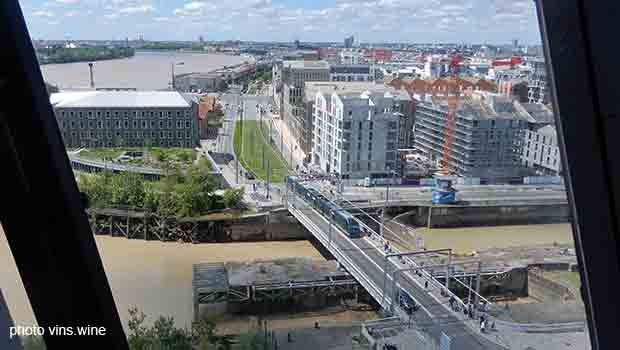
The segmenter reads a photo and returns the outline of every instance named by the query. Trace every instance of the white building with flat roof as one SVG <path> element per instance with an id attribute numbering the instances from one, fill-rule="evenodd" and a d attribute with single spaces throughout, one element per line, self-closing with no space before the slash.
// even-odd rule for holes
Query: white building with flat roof
<path id="1" fill-rule="evenodd" d="M 398 171 L 399 167 L 397 153 L 401 114 L 397 112 L 395 107 L 398 103 L 391 92 L 372 92 L 367 90 L 362 92 L 351 91 L 317 92 L 314 107 L 314 126 L 312 148 L 312 163 L 318 166 L 326 173 L 335 173 L 340 175 L 344 178 L 357 178 L 389 176 L 393 171 Z"/>

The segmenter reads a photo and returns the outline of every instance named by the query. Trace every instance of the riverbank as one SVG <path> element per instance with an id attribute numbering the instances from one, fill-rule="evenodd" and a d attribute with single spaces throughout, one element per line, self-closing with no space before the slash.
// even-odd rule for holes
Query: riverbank
<path id="1" fill-rule="evenodd" d="M 527 225 L 484 227 L 456 228 L 435 229 L 419 228 L 414 231 L 421 234 L 424 239 L 424 244 L 427 249 L 439 249 L 449 247 L 453 248 L 459 254 L 470 254 L 474 251 L 480 251 L 495 248 L 503 248 L 546 245 L 573 245 L 572 229 L 570 224 L 544 224 L 540 225 Z"/>
<path id="2" fill-rule="evenodd" d="M 41 48 L 36 50 L 38 60 L 41 65 L 50 64 L 60 64 L 80 62 L 91 62 L 105 60 L 119 59 L 133 57 L 136 51 L 132 48 L 128 48 L 86 47 L 67 48 L 63 47 L 55 47 L 53 48 Z"/>
<path id="3" fill-rule="evenodd" d="M 302 241 L 231 243 L 217 243 L 197 245 L 168 242 L 129 240 L 103 236 L 95 236 L 96 240 L 120 316 L 125 326 L 128 318 L 128 308 L 135 306 L 147 314 L 151 322 L 160 315 L 174 317 L 178 327 L 189 326 L 193 317 L 192 296 L 192 264 L 203 262 L 243 261 L 262 259 L 275 259 L 293 257 L 304 257 L 325 260 L 309 241 Z M 34 324 L 34 316 L 6 240 L 4 234 L 0 229 L 0 284 L 16 324 L 25 325 Z"/>
<path id="4" fill-rule="evenodd" d="M 151 51 L 136 51 L 134 56 L 129 58 L 106 60 L 95 62 L 93 67 L 95 87 L 104 88 L 134 88 L 138 90 L 161 90 L 170 88 L 172 63 L 176 63 L 174 68 L 175 74 L 181 74 L 195 72 L 208 72 L 228 66 L 238 65 L 249 58 L 241 56 L 235 56 L 220 54 L 168 51 L 155 52 Z M 89 68 L 87 62 L 77 62 L 73 63 L 53 64 L 42 65 L 41 70 L 45 81 L 59 87 L 60 90 L 81 89 L 86 89 L 90 88 Z"/>

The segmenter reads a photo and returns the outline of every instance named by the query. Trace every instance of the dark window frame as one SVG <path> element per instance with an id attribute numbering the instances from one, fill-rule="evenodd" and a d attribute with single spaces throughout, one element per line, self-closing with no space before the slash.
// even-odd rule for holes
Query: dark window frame
<path id="1" fill-rule="evenodd" d="M 0 1 L 0 36 L 6 39 L 0 76 L 4 83 L 0 88 L 6 100 L 0 107 L 0 152 L 6 164 L 4 196 L 23 199 L 2 204 L 0 219 L 39 326 L 59 326 L 85 325 L 102 326 L 108 331 L 104 337 L 45 337 L 48 349 L 87 348 L 126 350 L 127 343 L 111 292 L 74 178 L 19 5 L 17 0 Z M 620 140 L 613 135 L 620 127 L 620 114 L 617 110 L 620 91 L 615 86 L 620 77 L 620 68 L 617 64 L 618 48 L 608 43 L 615 32 L 608 30 L 619 18 L 612 17 L 620 12 L 620 3 L 577 0 L 537 0 L 537 6 L 545 51 L 551 95 L 557 120 L 560 154 L 566 166 L 565 173 L 577 255 L 583 282 L 582 291 L 593 349 L 612 349 L 617 347 L 617 330 L 620 326 L 620 306 L 615 295 L 620 286 L 620 266 L 617 236 L 620 225 L 620 160 L 614 151 L 620 148 Z M 37 220 L 23 221 L 24 213 L 37 212 Z M 579 142 L 566 143 L 567 139 Z"/>

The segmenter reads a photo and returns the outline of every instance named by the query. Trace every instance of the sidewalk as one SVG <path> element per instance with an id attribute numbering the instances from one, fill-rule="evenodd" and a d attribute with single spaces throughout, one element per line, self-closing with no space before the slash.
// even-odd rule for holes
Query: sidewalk
<path id="1" fill-rule="evenodd" d="M 480 332 L 480 325 L 477 317 L 472 319 L 462 311 L 454 311 L 449 308 L 449 296 L 442 295 L 442 290 L 445 290 L 445 286 L 428 277 L 424 272 L 420 275 L 412 271 L 402 272 L 405 275 L 422 289 L 425 289 L 430 296 L 441 305 L 448 312 L 468 327 L 472 333 L 481 335 L 488 340 L 502 347 L 506 347 L 506 341 L 502 339 L 499 327 L 494 330 L 489 329 L 483 333 Z M 366 241 L 377 249 L 381 254 L 385 256 L 384 246 L 385 240 L 374 233 L 371 237 L 363 237 Z M 397 262 L 395 258 L 389 261 L 398 269 L 410 267 L 414 267 L 413 261 L 408 258 L 404 257 Z M 487 318 L 489 326 L 493 320 L 491 316 L 486 312 L 481 312 Z M 391 243 L 390 246 L 390 253 L 398 253 Z M 460 308 L 464 309 L 464 305 L 456 301 Z M 428 282 L 428 288 L 425 288 L 426 282 Z"/>
<path id="2" fill-rule="evenodd" d="M 255 207 L 257 211 L 279 207 L 283 206 L 283 189 L 277 186 L 270 185 L 269 198 L 266 197 L 267 193 L 265 182 L 261 181 L 252 180 L 243 185 L 245 189 L 244 200 L 248 205 Z M 256 191 L 254 191 L 254 184 L 256 184 Z"/>
<path id="3" fill-rule="evenodd" d="M 294 168 L 298 164 L 303 165 L 303 161 L 307 155 L 302 151 L 300 146 L 298 142 L 292 135 L 290 131 L 282 119 L 274 117 L 274 115 L 271 115 L 271 119 L 276 130 L 277 130 L 278 134 L 282 136 L 285 145 L 289 147 L 293 146 L 291 150 L 293 157 L 293 164 L 290 165 Z M 289 160 L 287 157 L 287 163 Z"/>

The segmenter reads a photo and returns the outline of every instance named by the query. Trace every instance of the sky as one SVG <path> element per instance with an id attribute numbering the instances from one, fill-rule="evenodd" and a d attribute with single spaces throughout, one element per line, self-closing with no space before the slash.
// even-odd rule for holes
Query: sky
<path id="1" fill-rule="evenodd" d="M 516 39 L 525 44 L 539 44 L 540 36 L 533 0 L 206 0 L 20 0 L 32 39 L 114 40 L 135 39 L 141 35 L 147 40 L 197 40 L 200 35 L 206 40 L 300 41 L 305 42 L 322 41 L 341 42 L 346 35 L 354 35 L 361 42 L 400 42 L 409 43 L 454 42 L 500 44 Z"/>

